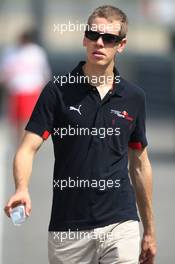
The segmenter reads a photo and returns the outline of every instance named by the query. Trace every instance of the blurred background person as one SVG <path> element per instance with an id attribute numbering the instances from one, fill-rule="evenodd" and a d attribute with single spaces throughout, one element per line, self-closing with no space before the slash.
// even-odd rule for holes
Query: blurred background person
<path id="1" fill-rule="evenodd" d="M 45 52 L 43 48 L 37 44 L 37 34 L 36 30 L 26 30 L 20 34 L 18 38 L 17 45 L 13 47 L 6 49 L 3 54 L 0 68 L 0 80 L 4 87 L 8 89 L 8 113 L 11 124 L 14 126 L 17 134 L 17 138 L 20 139 L 23 133 L 24 127 L 31 114 L 35 104 L 43 87 L 49 80 L 51 76 L 51 72 L 48 60 Z"/>

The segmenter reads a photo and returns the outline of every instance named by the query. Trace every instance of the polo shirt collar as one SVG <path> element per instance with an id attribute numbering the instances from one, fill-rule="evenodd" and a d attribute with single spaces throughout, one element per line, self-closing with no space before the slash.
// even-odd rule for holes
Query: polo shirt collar
<path id="1" fill-rule="evenodd" d="M 112 94 L 121 97 L 124 95 L 125 85 L 124 87 L 123 79 L 121 78 L 119 73 L 115 66 L 114 67 L 114 71 L 113 69 L 115 80 L 120 80 L 119 84 L 118 82 L 114 82 L 113 88 L 112 90 Z M 81 61 L 81 63 L 80 61 L 76 68 L 75 67 L 71 73 L 73 76 L 75 73 L 76 77 L 78 73 L 79 76 L 85 76 L 83 70 L 82 66 L 86 63 L 85 61 Z M 92 85 L 87 82 L 84 84 L 88 87 L 86 88 L 92 89 L 93 87 Z"/>

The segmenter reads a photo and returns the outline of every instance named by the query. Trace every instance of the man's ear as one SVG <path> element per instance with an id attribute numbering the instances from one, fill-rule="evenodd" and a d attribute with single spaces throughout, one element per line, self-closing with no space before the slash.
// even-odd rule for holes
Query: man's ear
<path id="1" fill-rule="evenodd" d="M 118 53 L 122 53 L 127 43 L 127 38 L 124 38 L 117 46 L 117 51 Z"/>
<path id="2" fill-rule="evenodd" d="M 83 47 L 86 47 L 86 39 L 84 35 L 83 40 Z"/>

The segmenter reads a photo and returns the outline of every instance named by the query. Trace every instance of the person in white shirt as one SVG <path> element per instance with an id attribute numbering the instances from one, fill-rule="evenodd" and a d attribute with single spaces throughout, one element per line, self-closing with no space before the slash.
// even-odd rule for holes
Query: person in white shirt
<path id="1" fill-rule="evenodd" d="M 46 53 L 42 47 L 35 43 L 34 36 L 34 31 L 25 31 L 19 36 L 18 45 L 15 47 L 8 49 L 4 54 L 1 64 L 1 73 L 0 80 L 8 90 L 9 98 L 8 102 L 9 116 L 10 120 L 17 130 L 18 137 L 20 138 L 23 133 L 24 126 L 29 118 L 42 89 L 49 80 L 51 75 L 51 72 Z"/>

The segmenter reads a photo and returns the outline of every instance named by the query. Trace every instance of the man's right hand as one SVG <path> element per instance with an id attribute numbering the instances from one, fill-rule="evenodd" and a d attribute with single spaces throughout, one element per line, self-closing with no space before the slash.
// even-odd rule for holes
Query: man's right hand
<path id="1" fill-rule="evenodd" d="M 27 216 L 29 216 L 31 211 L 31 201 L 30 196 L 28 190 L 19 190 L 18 192 L 18 189 L 15 193 L 9 200 L 4 208 L 4 210 L 7 216 L 10 217 L 10 214 L 13 208 L 21 204 L 23 204 L 25 207 L 25 212 Z"/>

